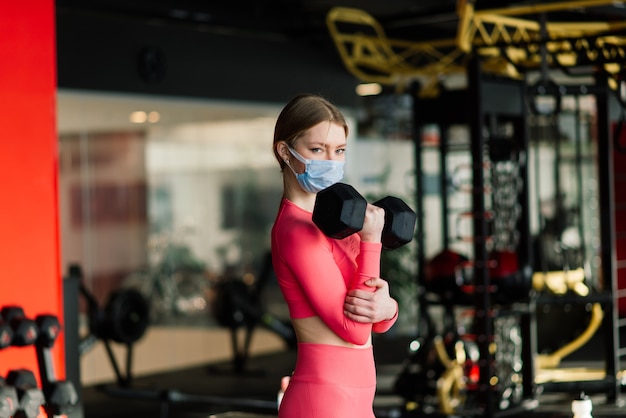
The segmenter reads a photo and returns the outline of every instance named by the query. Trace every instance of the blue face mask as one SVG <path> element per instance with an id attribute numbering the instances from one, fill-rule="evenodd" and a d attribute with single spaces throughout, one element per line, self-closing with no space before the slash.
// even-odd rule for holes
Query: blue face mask
<path id="1" fill-rule="evenodd" d="M 344 172 L 344 161 L 328 160 L 316 160 L 306 159 L 291 147 L 287 147 L 293 156 L 305 165 L 305 171 L 300 174 L 296 173 L 290 165 L 288 165 L 295 175 L 298 182 L 305 192 L 316 193 L 342 180 Z"/>

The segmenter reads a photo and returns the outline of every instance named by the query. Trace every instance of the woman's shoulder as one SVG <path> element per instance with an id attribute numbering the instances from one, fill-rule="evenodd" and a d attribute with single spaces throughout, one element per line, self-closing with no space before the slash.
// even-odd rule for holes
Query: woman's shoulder
<path id="1" fill-rule="evenodd" d="M 312 238 L 314 237 L 319 238 L 323 237 L 323 233 L 319 229 L 312 221 L 312 213 L 298 206 L 287 199 L 283 199 L 273 228 L 273 233 L 274 237 L 283 239 L 288 238 L 298 238 L 307 237 Z"/>
<path id="2" fill-rule="evenodd" d="M 281 202 L 278 214 L 276 219 L 276 223 L 283 224 L 291 224 L 300 225 L 304 226 L 308 224 L 314 225 L 312 221 L 312 213 L 302 208 L 291 201 L 287 199 L 283 198 Z"/>

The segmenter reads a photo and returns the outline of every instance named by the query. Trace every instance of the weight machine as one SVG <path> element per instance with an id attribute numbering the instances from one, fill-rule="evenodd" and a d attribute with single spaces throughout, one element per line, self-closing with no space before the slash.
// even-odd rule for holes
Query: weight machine
<path id="1" fill-rule="evenodd" d="M 533 316 L 530 294 L 531 272 L 531 255 L 528 228 L 528 181 L 526 159 L 527 142 L 525 121 L 524 84 L 513 80 L 486 77 L 481 73 L 478 61 L 474 61 L 469 73 L 469 86 L 467 90 L 442 91 L 439 97 L 431 99 L 415 99 L 413 104 L 417 210 L 418 214 L 417 252 L 420 322 L 429 325 L 419 330 L 417 339 L 421 345 L 407 361 L 395 384 L 396 390 L 421 413 L 469 416 L 493 416 L 502 411 L 528 410 L 536 405 L 533 360 L 534 343 Z M 438 153 L 441 200 L 441 232 L 443 250 L 431 265 L 426 257 L 425 214 L 422 177 L 424 152 Z M 439 144 L 425 151 L 421 138 L 422 126 L 437 123 L 440 134 Z M 460 142 L 447 136 L 453 126 L 466 126 L 467 138 Z M 443 305 L 443 330 L 435 330 L 432 308 Z M 453 291 L 437 292 L 437 282 L 443 275 L 446 281 L 442 286 Z M 463 199 L 448 199 L 450 188 L 463 195 Z M 452 106 L 468 111 L 451 113 Z M 450 161 L 456 161 L 456 167 L 449 167 Z M 460 254 L 458 248 L 463 248 L 467 254 Z"/>
<path id="2" fill-rule="evenodd" d="M 241 277 L 233 276 L 225 277 L 216 284 L 216 294 L 212 314 L 220 325 L 229 329 L 231 340 L 231 346 L 233 351 L 232 372 L 239 374 L 247 372 L 246 368 L 252 336 L 256 327 L 260 325 L 276 334 L 284 341 L 287 348 L 293 350 L 297 347 L 297 342 L 294 329 L 290 322 L 278 318 L 262 306 L 262 293 L 271 280 L 275 280 L 270 251 L 267 251 L 264 255 L 258 276 L 252 283 L 248 283 Z M 243 328 L 243 342 L 239 338 L 239 332 Z M 213 372 L 218 370 L 213 366 Z"/>
<path id="3" fill-rule="evenodd" d="M 150 325 L 150 308 L 148 302 L 140 292 L 134 289 L 122 289 L 110 295 L 104 307 L 100 306 L 95 298 L 84 285 L 80 266 L 73 265 L 69 268 L 64 290 L 68 307 L 75 309 L 73 312 L 66 307 L 66 315 L 78 316 L 78 299 L 80 295 L 86 300 L 89 318 L 89 334 L 80 340 L 76 324 L 76 329 L 69 329 L 66 341 L 70 352 L 77 357 L 68 358 L 68 380 L 79 384 L 78 395 L 80 397 L 80 369 L 78 363 L 80 355 L 90 349 L 98 340 L 103 343 L 116 376 L 116 382 L 112 384 L 102 384 L 97 387 L 111 397 L 159 402 L 160 418 L 169 418 L 171 406 L 175 404 L 202 404 L 227 409 L 233 407 L 245 412 L 276 412 L 278 402 L 259 399 L 217 396 L 189 393 L 173 388 L 138 387 L 135 383 L 132 371 L 134 344 L 142 338 Z M 121 367 L 112 349 L 113 343 L 124 345 L 126 349 L 125 368 Z"/>
<path id="4" fill-rule="evenodd" d="M 588 266 L 566 265 L 562 271 L 547 271 L 536 258 L 530 228 L 528 154 L 528 103 L 537 93 L 527 82 L 484 76 L 476 59 L 469 70 L 468 90 L 444 91 L 436 99 L 414 99 L 416 162 L 416 197 L 418 217 L 418 280 L 421 290 L 418 302 L 422 325 L 415 342 L 419 347 L 409 358 L 396 382 L 396 391 L 423 413 L 469 416 L 496 416 L 536 408 L 539 404 L 539 392 L 604 393 L 608 403 L 615 402 L 620 391 L 619 342 L 615 285 L 612 281 L 612 258 L 606 254 L 614 244 L 612 232 L 610 165 L 609 104 L 613 102 L 606 78 L 601 72 L 596 85 L 563 86 L 543 94 L 579 95 L 593 94 L 597 104 L 597 154 L 598 198 L 601 203 L 598 230 L 602 260 L 600 270 L 590 275 Z M 439 152 L 443 251 L 429 260 L 424 253 L 428 245 L 424 233 L 423 152 Z M 559 307 L 583 308 L 580 335 L 548 354 L 538 352 L 538 334 L 547 324 L 545 316 L 538 325 L 539 309 L 544 306 L 552 307 L 555 317 Z M 597 337 L 604 348 L 599 360 L 604 364 L 598 370 L 589 368 L 582 373 L 558 367 L 562 360 L 592 339 Z M 439 126 L 441 134 L 437 150 L 421 142 L 421 127 L 435 123 Z M 460 143 L 448 139 L 449 128 L 456 125 L 468 126 L 470 142 Z M 467 192 L 470 209 L 450 205 L 450 189 L 458 193 Z M 431 309 L 443 305 L 443 332 L 435 329 Z M 448 166 L 452 153 L 468 155 L 469 160 L 452 168 Z M 450 250 L 458 242 L 463 242 L 471 257 Z M 463 104 L 468 111 L 454 114 L 448 111 L 453 105 Z M 470 172 L 465 180 L 458 180 L 458 166 Z M 470 234 L 459 233 L 459 219 L 463 219 Z M 578 202 L 591 198 L 576 195 Z M 582 156 L 576 155 L 578 171 Z M 437 280 L 445 280 L 437 289 Z"/>
<path id="5" fill-rule="evenodd" d="M 429 316 L 427 309 L 435 304 L 458 306 L 472 306 L 474 313 L 494 311 L 494 320 L 473 317 L 474 339 L 472 349 L 479 364 L 466 371 L 465 382 L 472 382 L 472 370 L 476 372 L 478 386 L 464 388 L 458 403 L 475 406 L 469 402 L 478 399 L 478 411 L 459 408 L 445 413 L 491 416 L 513 412 L 517 408 L 531 408 L 537 406 L 537 392 L 604 393 L 608 403 L 616 401 L 621 388 L 619 358 L 622 352 L 619 343 L 619 323 L 617 317 L 614 275 L 610 273 L 614 267 L 610 252 L 615 242 L 612 238 L 614 227 L 611 169 L 611 145 L 609 106 L 614 102 L 605 76 L 600 72 L 596 85 L 578 86 L 561 86 L 558 91 L 571 96 L 592 93 L 597 104 L 597 166 L 599 210 L 598 237 L 603 244 L 599 249 L 602 263 L 594 278 L 583 267 L 559 273 L 544 271 L 534 256 L 529 228 L 528 196 L 524 186 L 519 194 L 521 209 L 516 228 L 520 233 L 516 252 L 519 258 L 516 264 L 521 280 L 515 284 L 518 290 L 527 289 L 523 298 L 508 300 L 491 296 L 488 288 L 500 293 L 498 279 L 494 275 L 494 263 L 503 262 L 493 258 L 497 215 L 490 212 L 498 208 L 485 192 L 494 185 L 492 175 L 486 170 L 485 155 L 493 164 L 493 154 L 489 152 L 489 134 L 498 131 L 484 125 L 495 118 L 501 121 L 510 120 L 512 106 L 523 111 L 517 117 L 526 120 L 524 99 L 533 96 L 527 90 L 526 83 L 509 80 L 483 79 L 475 66 L 470 74 L 470 86 L 467 92 L 445 92 L 436 100 L 415 100 L 416 134 L 416 171 L 421 172 L 423 146 L 419 134 L 422 125 L 435 122 L 440 125 L 442 134 L 439 146 L 444 218 L 441 228 L 444 232 L 444 249 L 450 245 L 450 237 L 459 238 L 449 227 L 450 219 L 459 216 L 458 208 L 449 207 L 446 196 L 450 183 L 445 156 L 460 151 L 458 145 L 446 143 L 446 128 L 457 123 L 470 124 L 471 142 L 470 148 L 472 173 L 472 230 L 475 234 L 471 240 L 473 255 L 471 263 L 461 256 L 456 273 L 471 268 L 472 296 L 447 300 L 445 295 L 438 294 L 435 303 L 429 295 L 428 269 L 432 268 L 424 253 L 425 244 L 423 216 L 418 216 L 418 253 L 419 279 L 423 288 L 419 302 L 422 315 Z M 538 364 L 534 362 L 538 347 L 537 334 L 546 323 L 537 324 L 538 307 L 588 306 L 589 324 L 581 335 L 554 352 L 552 367 L 546 367 L 548 356 L 540 355 Z M 501 403 L 508 388 L 501 390 L 493 382 L 502 382 L 504 368 L 497 365 L 503 361 L 491 342 L 500 340 L 495 345 L 511 343 L 519 332 L 522 367 L 515 381 L 522 386 L 512 389 L 522 395 L 514 402 Z M 555 368 L 562 359 L 589 341 L 596 332 L 604 349 L 599 360 L 604 364 L 598 370 L 573 371 L 568 377 L 568 370 Z M 466 119 L 445 112 L 451 101 L 469 103 L 479 97 L 479 104 L 466 104 L 471 115 Z M 472 356 L 463 335 L 450 336 L 449 355 L 457 350 L 453 346 L 459 341 L 465 341 L 465 364 Z M 518 138 L 526 151 L 529 144 L 525 139 L 524 126 L 518 124 Z M 427 334 L 421 336 L 422 346 L 427 347 L 440 336 Z M 412 361 L 427 364 L 425 353 L 416 353 Z M 553 280 L 565 289 L 560 292 L 546 286 Z M 439 354 L 439 364 L 449 364 L 442 369 L 451 373 L 449 362 Z M 501 335 L 502 329 L 517 327 L 515 334 Z M 504 314 L 503 321 L 514 325 L 498 326 L 496 318 Z M 528 174 L 520 170 L 522 183 L 528 185 Z M 446 322 L 453 323 L 452 310 L 448 308 Z M 423 213 L 424 207 L 418 198 L 417 213 Z M 438 397 L 447 400 L 455 396 L 453 387 L 447 397 Z M 500 101 L 504 96 L 510 100 L 509 107 Z M 419 175 L 416 196 L 421 196 Z M 406 376 L 401 376 L 400 386 L 406 382 Z M 479 343 L 481 334 L 484 345 L 482 351 Z M 505 319 L 509 314 L 518 320 Z M 533 266 L 531 274 L 527 272 L 528 266 Z M 599 283 L 597 276 L 604 277 Z"/>

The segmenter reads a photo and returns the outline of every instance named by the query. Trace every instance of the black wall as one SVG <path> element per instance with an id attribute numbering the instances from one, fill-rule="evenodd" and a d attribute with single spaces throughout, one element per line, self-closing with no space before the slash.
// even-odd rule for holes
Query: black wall
<path id="1" fill-rule="evenodd" d="M 341 106 L 355 106 L 357 98 L 354 92 L 357 81 L 344 67 L 329 37 L 327 43 L 298 41 L 264 35 L 237 33 L 220 33 L 210 28 L 166 21 L 66 9 L 61 7 L 57 11 L 58 84 L 60 88 L 219 99 L 283 103 L 297 93 L 306 92 L 321 93 Z"/>

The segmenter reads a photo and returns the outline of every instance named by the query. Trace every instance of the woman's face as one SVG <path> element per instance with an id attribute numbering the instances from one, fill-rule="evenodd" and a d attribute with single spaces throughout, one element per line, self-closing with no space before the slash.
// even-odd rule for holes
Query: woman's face
<path id="1" fill-rule="evenodd" d="M 307 159 L 316 160 L 345 160 L 345 154 L 347 142 L 344 129 L 341 125 L 331 122 L 326 121 L 316 125 L 304 132 L 296 141 L 295 150 Z M 289 158 L 297 172 L 302 172 L 304 168 L 303 164 L 295 158 Z M 290 151 L 285 149 L 288 156 Z"/>

